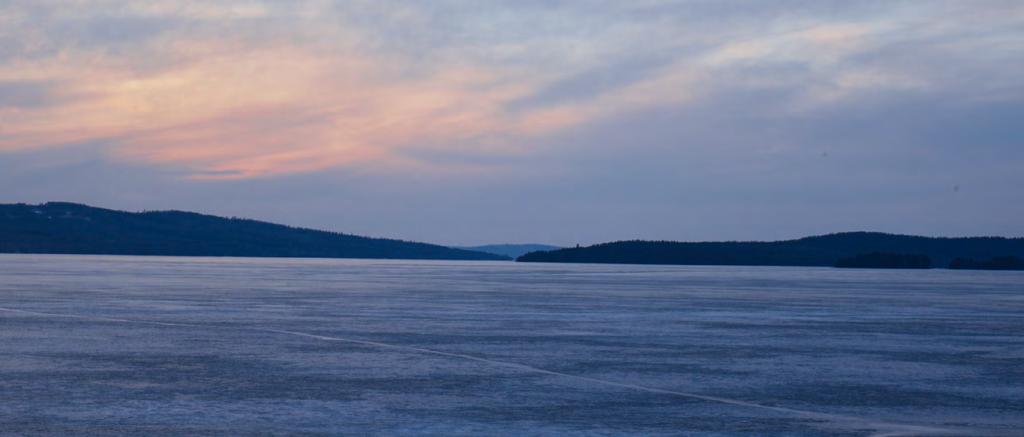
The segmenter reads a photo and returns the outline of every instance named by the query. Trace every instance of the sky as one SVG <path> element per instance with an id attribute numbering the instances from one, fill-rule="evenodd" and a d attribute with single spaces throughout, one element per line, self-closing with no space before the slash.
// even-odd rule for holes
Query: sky
<path id="1" fill-rule="evenodd" d="M 350 233 L 458 245 L 513 242 L 585 244 L 624 239 L 707 240 L 769 240 L 854 230 L 953 236 L 976 235 L 1024 236 L 1024 1 L 904 1 L 556 0 L 426 1 L 148 1 L 0 0 L 0 203 L 70 201 L 132 211 L 176 209 L 252 218 Z"/>

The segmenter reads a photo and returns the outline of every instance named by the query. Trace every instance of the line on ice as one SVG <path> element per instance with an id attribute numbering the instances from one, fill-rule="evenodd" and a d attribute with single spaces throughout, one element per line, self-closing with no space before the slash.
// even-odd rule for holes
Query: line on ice
<path id="1" fill-rule="evenodd" d="M 224 326 L 204 324 L 165 322 L 95 316 L 42 312 L 0 307 L 0 311 L 4 312 L 49 317 L 57 317 L 109 322 L 211 329 L 228 329 L 281 334 L 327 341 L 343 342 L 399 351 L 412 352 L 468 360 L 522 371 L 559 377 L 601 385 L 635 390 L 650 393 L 667 395 L 777 412 L 830 423 L 851 425 L 861 429 L 870 429 L 876 431 L 871 437 L 892 437 L 922 435 L 976 435 L 980 430 L 968 430 L 886 422 L 867 418 L 768 405 L 736 399 L 663 389 L 634 384 L 612 381 L 550 370 L 517 363 L 490 359 L 477 356 L 412 346 L 408 346 L 342 337 L 328 336 L 296 331 L 254 327 L 234 326 Z"/>

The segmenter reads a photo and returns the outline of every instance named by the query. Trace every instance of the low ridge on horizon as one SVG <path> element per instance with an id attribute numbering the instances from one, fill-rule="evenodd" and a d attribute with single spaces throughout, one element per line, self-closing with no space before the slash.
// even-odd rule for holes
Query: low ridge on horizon
<path id="1" fill-rule="evenodd" d="M 605 263 L 614 264 L 797 266 L 836 266 L 840 260 L 867 254 L 920 255 L 928 257 L 934 268 L 965 264 L 956 260 L 994 259 L 1001 257 L 1024 257 L 1024 238 L 990 236 L 968 237 L 933 237 L 865 231 L 852 231 L 818 235 L 786 240 L 764 241 L 717 241 L 695 242 L 635 240 L 624 240 L 556 250 L 530 252 L 515 259 L 521 262 Z"/>
<path id="2" fill-rule="evenodd" d="M 492 244 L 469 246 L 452 246 L 461 249 L 495 254 L 509 257 L 514 259 L 531 252 L 540 251 L 549 251 L 563 248 L 563 246 L 550 245 L 546 244 L 528 243 L 506 243 L 502 244 Z"/>
<path id="3" fill-rule="evenodd" d="M 959 259 L 958 265 L 980 265 L 974 262 L 1000 257 L 1024 257 L 1024 238 L 990 236 L 970 237 L 932 237 L 868 231 L 841 232 L 774 241 L 714 241 L 624 240 L 567 248 L 538 244 L 498 244 L 462 247 L 454 247 L 384 238 L 369 237 L 283 225 L 245 218 L 225 217 L 178 210 L 128 212 L 71 202 L 53 201 L 37 204 L 0 204 L 0 253 L 32 253 L 284 257 L 482 260 L 514 260 L 524 262 L 613 263 L 638 264 L 825 266 L 833 266 L 841 259 L 877 252 L 929 256 L 936 267 L 944 267 Z"/>
<path id="4" fill-rule="evenodd" d="M 342 233 L 289 226 L 245 218 L 230 218 L 178 210 L 128 212 L 69 202 L 47 202 L 39 204 L 0 204 L 0 253 L 208 256 L 358 258 L 383 259 L 509 260 L 510 257 L 432 244 L 393 239 L 359 236 Z"/>

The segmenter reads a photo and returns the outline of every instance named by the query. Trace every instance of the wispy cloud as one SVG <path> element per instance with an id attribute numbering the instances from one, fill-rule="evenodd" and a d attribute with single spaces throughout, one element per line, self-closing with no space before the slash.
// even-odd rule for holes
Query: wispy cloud
<path id="1" fill-rule="evenodd" d="M 84 142 L 103 142 L 112 159 L 176 167 L 200 179 L 231 179 L 306 172 L 346 166 L 402 167 L 431 165 L 416 158 L 434 152 L 475 154 L 484 149 L 527 154 L 540 137 L 652 108 L 714 105 L 720 96 L 743 90 L 776 90 L 786 97 L 763 107 L 774 116 L 840 106 L 876 93 L 952 93 L 958 98 L 998 98 L 1021 91 L 1024 8 L 1018 2 L 871 2 L 845 7 L 843 2 L 771 13 L 756 2 L 659 1 L 640 2 L 417 2 L 241 1 L 223 2 L 13 1 L 0 10 L 0 151 L 63 147 Z"/>

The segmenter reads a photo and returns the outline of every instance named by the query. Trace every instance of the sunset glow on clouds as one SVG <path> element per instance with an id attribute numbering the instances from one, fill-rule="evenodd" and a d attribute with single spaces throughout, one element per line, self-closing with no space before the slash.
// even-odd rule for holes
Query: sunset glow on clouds
<path id="1" fill-rule="evenodd" d="M 224 6 L 197 4 L 176 8 L 155 4 L 142 7 L 115 8 L 117 20 L 149 20 L 190 23 L 210 19 L 228 30 L 198 35 L 178 27 L 137 41 L 113 39 L 82 46 L 74 36 L 35 34 L 28 29 L 37 20 L 54 20 L 57 27 L 67 20 L 109 19 L 87 2 L 78 10 L 55 6 L 39 15 L 6 15 L 7 20 L 28 33 L 23 53 L 8 58 L 0 71 L 0 81 L 10 87 L 33 86 L 42 88 L 37 102 L 10 102 L 2 108 L 3 126 L 0 150 L 65 146 L 92 141 L 109 142 L 112 158 L 183 166 L 198 178 L 236 178 L 308 171 L 353 164 L 402 165 L 402 158 L 391 153 L 394 147 L 426 143 L 443 146 L 447 141 L 465 145 L 477 140 L 538 135 L 592 118 L 608 109 L 561 105 L 508 112 L 503 106 L 534 93 L 559 75 L 544 72 L 542 66 L 494 66 L 472 61 L 412 66 L 398 54 L 377 53 L 352 47 L 360 35 L 352 35 L 340 17 L 322 17 L 315 4 L 286 20 L 255 25 L 307 27 L 322 34 L 290 41 L 280 37 L 246 39 L 249 21 L 268 17 L 274 8 L 256 3 Z M 651 89 L 652 84 L 617 96 L 602 104 L 648 104 L 687 90 Z M 46 46 L 51 52 L 33 56 L 33 46 Z M 234 25 L 240 28 L 241 37 L 229 32 Z"/>
<path id="2" fill-rule="evenodd" d="M 0 102 L 0 150 L 66 147 L 97 141 L 107 144 L 112 159 L 181 167 L 194 178 L 241 178 L 320 170 L 344 165 L 417 166 L 395 149 L 497 147 L 511 153 L 529 153 L 530 138 L 652 106 L 697 104 L 719 88 L 791 86 L 793 81 L 809 82 L 805 91 L 777 104 L 779 111 L 812 110 L 867 90 L 926 90 L 942 78 L 896 65 L 854 66 L 848 60 L 876 47 L 881 34 L 895 32 L 939 32 L 943 29 L 912 29 L 914 23 L 930 17 L 914 10 L 892 19 L 869 15 L 809 25 L 800 19 L 761 23 L 717 17 L 737 27 L 720 29 L 698 23 L 688 29 L 688 17 L 658 16 L 663 7 L 709 6 L 702 2 L 608 2 L 601 8 L 571 2 L 549 7 L 538 5 L 407 2 L 387 5 L 365 2 L 33 2 L 9 3 L 1 12 L 4 42 L 15 42 L 1 55 L 0 86 L 6 95 Z M 624 80 L 600 77 L 604 68 L 621 68 L 633 60 L 652 60 Z M 774 64 L 796 68 L 796 75 L 765 77 L 753 70 Z M 586 80 L 589 73 L 597 79 L 564 97 L 558 86 Z M 444 16 L 455 9 L 473 11 L 459 23 Z M 966 47 L 948 49 L 951 56 L 969 56 Z M 1008 19 L 1010 25 L 1020 25 L 1019 7 Z M 623 20 L 634 13 L 645 20 Z"/>
<path id="3" fill-rule="evenodd" d="M 101 58 L 44 59 L 4 70 L 3 79 L 10 83 L 50 84 L 55 102 L 4 108 L 5 128 L 2 147 L 7 149 L 57 146 L 93 140 L 110 141 L 115 158 L 157 163 L 179 164 L 194 170 L 199 177 L 243 177 L 312 170 L 359 162 L 389 160 L 388 147 L 425 138 L 437 141 L 506 131 L 527 132 L 535 129 L 530 120 L 502 116 L 499 104 L 522 93 L 519 85 L 505 83 L 495 74 L 482 69 L 456 68 L 434 72 L 424 77 L 402 78 L 380 61 L 352 56 L 328 56 L 298 47 L 249 47 L 212 42 L 196 47 L 179 43 L 166 56 L 177 61 L 150 71 L 135 71 L 127 58 Z"/>
<path id="4" fill-rule="evenodd" d="M 325 202 L 362 200 L 358 207 L 377 212 L 371 220 L 343 222 L 345 229 L 392 235 L 395 229 L 369 227 L 398 204 L 447 205 L 444 210 L 488 210 L 496 214 L 480 230 L 507 219 L 507 230 L 529 234 L 520 212 L 539 207 L 566 208 L 556 220 L 609 218 L 595 225 L 592 235 L 675 237 L 682 216 L 690 217 L 689 229 L 709 229 L 701 235 L 743 236 L 753 224 L 741 221 L 724 226 L 758 198 L 776 199 L 764 213 L 791 221 L 777 205 L 822 209 L 822 199 L 844 199 L 836 208 L 855 208 L 859 200 L 918 205 L 912 217 L 946 210 L 944 194 L 950 185 L 984 186 L 989 194 L 978 205 L 1005 205 L 1015 194 L 998 190 L 995 176 L 1009 171 L 1023 149 L 1018 119 L 1024 106 L 1024 3 L 1017 1 L 731 1 L 727 0 L 559 1 L 475 1 L 249 0 L 227 1 L 12 0 L 0 3 L 0 183 L 5 201 L 60 198 L 106 201 L 126 207 L 161 207 L 159 196 L 178 196 L 182 208 L 207 205 L 210 211 L 274 217 L 255 202 L 224 211 L 220 199 L 195 200 L 214 189 L 248 190 L 265 182 L 308 177 L 311 181 L 267 202 L 348 183 L 355 173 L 374 179 L 342 199 L 328 196 Z M 622 230 L 638 218 L 615 215 L 624 210 L 645 211 L 651 235 Z M 334 226 L 338 214 L 328 210 L 308 225 Z M 491 198 L 526 196 L 521 205 L 486 204 Z M 710 180 L 716 187 L 705 196 L 685 194 Z M 152 191 L 128 195 L 115 188 L 150 186 Z M 904 192 L 880 188 L 889 182 L 911 188 Z M 398 236 L 434 240 L 416 230 Z M 65 195 L 67 186 L 82 186 L 80 196 Z M 129 173 L 97 186 L 110 173 Z M 450 194 L 476 186 L 480 193 Z M 850 227 L 873 224 L 851 218 Z M 455 220 L 451 232 L 468 228 Z"/>

